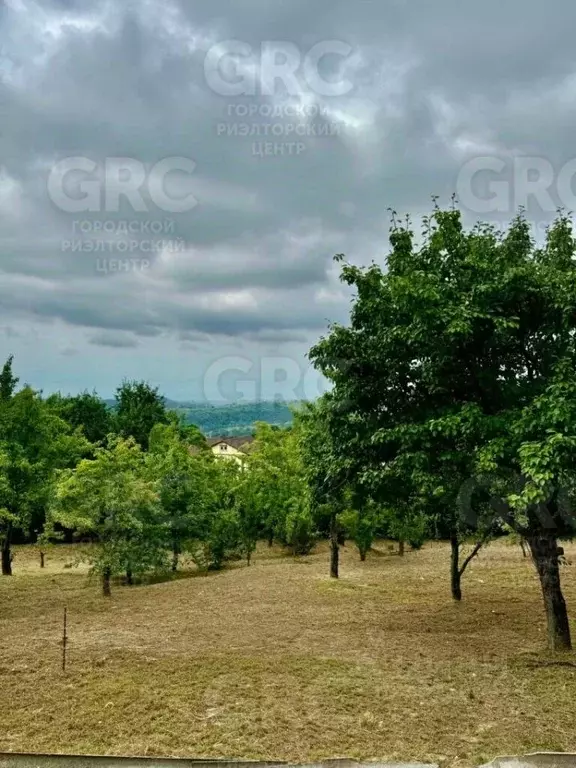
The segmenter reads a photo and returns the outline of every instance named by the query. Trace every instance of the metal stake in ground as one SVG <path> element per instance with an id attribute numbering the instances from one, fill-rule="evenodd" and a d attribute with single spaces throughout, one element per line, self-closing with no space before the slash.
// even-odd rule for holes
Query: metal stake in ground
<path id="1" fill-rule="evenodd" d="M 66 668 L 66 663 L 67 641 L 67 609 L 68 608 L 64 607 L 63 622 L 63 628 L 62 651 L 62 671 L 65 672 Z"/>

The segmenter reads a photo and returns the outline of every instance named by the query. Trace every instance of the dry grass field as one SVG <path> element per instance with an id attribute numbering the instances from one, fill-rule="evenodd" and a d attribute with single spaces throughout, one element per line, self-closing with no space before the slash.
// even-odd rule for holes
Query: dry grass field
<path id="1" fill-rule="evenodd" d="M 464 602 L 454 605 L 448 593 L 448 547 L 437 543 L 398 558 L 383 542 L 362 565 L 352 544 L 343 549 L 340 581 L 329 580 L 327 550 L 320 546 L 313 556 L 296 560 L 261 546 L 250 568 L 239 564 L 219 574 L 116 589 L 111 600 L 105 600 L 83 570 L 63 567 L 75 554 L 64 545 L 48 555 L 46 569 L 40 569 L 33 549 L 20 548 L 16 553 L 14 577 L 0 579 L 0 750 L 278 759 L 300 761 L 341 756 L 368 759 L 433 759 L 451 766 L 473 765 L 499 754 L 526 751 L 576 749 L 576 656 L 554 657 L 544 651 L 545 633 L 539 588 L 532 565 L 517 548 L 496 542 L 483 552 L 464 577 Z M 576 547 L 565 547 L 575 566 L 562 568 L 565 592 L 572 614 L 576 616 Z M 67 673 L 60 668 L 62 609 L 67 605 L 70 641 Z"/>

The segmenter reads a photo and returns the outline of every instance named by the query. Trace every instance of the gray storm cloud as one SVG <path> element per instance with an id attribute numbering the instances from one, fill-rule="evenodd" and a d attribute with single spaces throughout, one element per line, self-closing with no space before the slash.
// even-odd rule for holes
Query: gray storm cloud
<path id="1" fill-rule="evenodd" d="M 428 209 L 432 194 L 447 200 L 457 187 L 462 167 L 476 157 L 538 156 L 557 170 L 574 156 L 572 137 L 576 63 L 572 40 L 576 11 L 574 4 L 512 0 L 471 5 L 445 0 L 433 3 L 265 0 L 193 2 L 100 0 L 6 0 L 0 8 L 0 310 L 4 344 L 46 322 L 75 331 L 75 346 L 94 357 L 113 347 L 135 350 L 161 333 L 176 354 L 184 334 L 198 334 L 200 347 L 209 337 L 212 350 L 232 338 L 269 346 L 317 338 L 329 321 L 345 319 L 349 299 L 339 287 L 331 258 L 337 251 L 363 263 L 385 255 L 389 206 L 418 215 Z M 151 169 L 166 158 L 187 158 L 194 163 L 193 173 L 171 173 L 166 191 L 177 198 L 192 193 L 198 205 L 183 212 L 168 212 L 154 204 L 154 188 L 141 187 L 145 210 L 135 210 L 125 195 L 114 211 L 105 201 L 110 183 L 127 184 L 121 173 L 114 182 L 101 175 L 108 158 L 131 158 L 141 166 L 148 183 Z M 351 54 L 324 56 L 318 73 L 326 82 L 343 77 L 352 85 L 346 93 L 329 97 L 314 91 L 300 69 L 296 76 L 301 92 L 289 94 L 280 82 L 272 94 L 259 93 L 270 74 L 262 66 L 261 50 L 271 40 L 288 42 L 303 60 L 318 44 L 338 40 Z M 244 73 L 255 92 L 231 96 L 215 92 L 206 75 L 206 55 L 234 40 L 249 46 L 252 56 L 240 61 L 223 57 L 221 75 L 233 84 Z M 94 174 L 70 173 L 68 193 L 80 209 L 65 211 L 48 189 L 55 165 L 70 157 L 84 157 L 98 169 Z M 86 182 L 97 184 L 98 209 L 80 210 Z M 505 221 L 512 217 L 515 198 L 511 194 L 509 208 L 494 216 Z M 545 217 L 535 199 L 528 213 L 536 219 Z"/>

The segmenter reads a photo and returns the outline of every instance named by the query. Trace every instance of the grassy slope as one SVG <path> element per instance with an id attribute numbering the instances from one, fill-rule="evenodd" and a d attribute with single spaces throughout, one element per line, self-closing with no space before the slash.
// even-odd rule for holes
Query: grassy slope
<path id="1" fill-rule="evenodd" d="M 261 547 L 252 568 L 236 567 L 220 574 L 132 588 L 116 588 L 112 601 L 104 601 L 82 572 L 62 568 L 70 550 L 61 546 L 40 571 L 33 550 L 18 550 L 13 579 L 0 579 L 0 750 L 273 758 L 302 761 L 338 755 L 371 759 L 446 758 L 449 765 L 470 765 L 496 755 L 534 749 L 576 749 L 576 666 L 559 664 L 542 650 L 545 638 L 539 591 L 531 563 L 516 549 L 497 543 L 484 552 L 465 578 L 463 604 L 452 604 L 447 591 L 447 546 L 436 544 L 399 559 L 384 546 L 361 565 L 352 546 L 345 547 L 340 582 L 327 579 L 327 551 L 296 561 Z M 70 640 L 69 669 L 65 677 L 60 669 L 61 608 L 68 605 Z M 566 596 L 576 612 L 576 580 L 573 567 L 563 569 Z M 569 560 L 576 555 L 575 547 L 566 547 Z"/>

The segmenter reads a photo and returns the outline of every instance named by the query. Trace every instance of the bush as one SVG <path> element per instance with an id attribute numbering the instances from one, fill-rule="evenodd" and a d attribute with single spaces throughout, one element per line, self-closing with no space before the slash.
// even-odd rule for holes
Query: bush
<path id="1" fill-rule="evenodd" d="M 212 570 L 219 570 L 225 561 L 239 552 L 241 545 L 240 527 L 237 513 L 233 510 L 224 510 L 215 516 L 212 524 L 208 542 L 209 560 L 209 568 Z"/>
<path id="2" fill-rule="evenodd" d="M 317 535 L 311 515 L 307 510 L 301 510 L 297 509 L 290 512 L 286 517 L 285 524 L 286 543 L 292 550 L 295 555 L 306 555 L 310 553 L 314 546 L 316 541 Z"/>
<path id="3" fill-rule="evenodd" d="M 376 526 L 376 517 L 375 512 L 372 506 L 368 506 L 362 513 L 355 510 L 350 509 L 340 514 L 338 520 L 346 533 L 354 542 L 358 548 L 362 560 L 364 560 L 372 545 L 374 539 Z"/>

